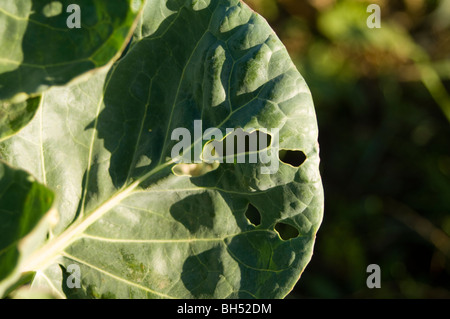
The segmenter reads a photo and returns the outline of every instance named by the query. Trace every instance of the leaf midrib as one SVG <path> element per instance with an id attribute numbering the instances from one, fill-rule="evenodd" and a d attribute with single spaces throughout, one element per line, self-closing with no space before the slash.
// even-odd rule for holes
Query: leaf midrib
<path id="1" fill-rule="evenodd" d="M 160 171 L 174 163 L 169 161 L 159 166 L 158 166 L 131 184 L 121 189 L 117 192 L 108 200 L 104 202 L 89 214 L 84 217 L 81 217 L 63 232 L 34 253 L 29 259 L 24 262 L 21 266 L 20 272 L 34 271 L 46 268 L 62 251 L 76 240 L 78 236 L 82 234 L 87 228 L 93 224 L 122 201 L 133 193 L 133 192 L 141 183 Z"/>

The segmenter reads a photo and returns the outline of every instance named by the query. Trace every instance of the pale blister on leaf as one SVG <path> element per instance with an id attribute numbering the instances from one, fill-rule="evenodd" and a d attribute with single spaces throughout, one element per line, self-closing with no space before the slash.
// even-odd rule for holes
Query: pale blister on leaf
<path id="1" fill-rule="evenodd" d="M 55 88 L 45 94 L 43 104 L 36 119 L 16 136 L 4 142 L 0 150 L 2 156 L 19 166 L 25 167 L 57 192 L 61 221 L 55 230 L 55 237 L 43 251 L 51 258 L 30 264 L 41 270 L 35 281 L 35 287 L 51 286 L 63 296 L 83 298 L 283 298 L 293 288 L 311 257 L 316 233 L 322 220 L 323 196 L 319 167 L 317 122 L 309 89 L 292 62 L 285 48 L 265 21 L 238 0 L 197 1 L 151 0 L 147 4 L 128 52 L 110 70 L 98 73 L 87 81 L 67 88 Z M 200 119 L 204 128 L 216 127 L 223 131 L 227 128 L 279 129 L 279 144 L 271 144 L 270 151 L 276 154 L 278 169 L 270 174 L 262 174 L 263 163 L 222 163 L 215 169 L 198 176 L 179 176 L 172 171 L 175 164 L 168 160 L 175 142 L 171 140 L 171 131 L 181 126 L 193 132 L 193 122 Z M 279 161 L 278 154 L 282 150 L 300 150 L 306 159 L 297 167 Z M 67 289 L 67 266 L 77 264 L 82 273 L 81 288 Z M 285 241 L 275 227 L 280 224 L 290 225 L 298 232 Z M 256 211 L 257 220 L 247 214 L 249 206 Z"/>

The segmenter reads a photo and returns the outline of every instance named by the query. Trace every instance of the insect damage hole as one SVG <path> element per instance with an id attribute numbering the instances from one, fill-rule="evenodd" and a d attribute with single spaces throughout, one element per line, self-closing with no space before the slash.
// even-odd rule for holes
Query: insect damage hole
<path id="1" fill-rule="evenodd" d="M 279 152 L 279 158 L 283 163 L 288 164 L 296 168 L 301 166 L 305 161 L 307 157 L 306 156 L 303 151 L 296 150 L 292 150 L 282 149 Z"/>
<path id="2" fill-rule="evenodd" d="M 209 162 L 213 160 L 218 161 L 221 163 L 257 163 L 260 155 L 258 153 L 269 148 L 271 146 L 272 136 L 262 131 L 254 130 L 249 132 L 245 131 L 241 128 L 230 130 L 224 138 L 214 139 L 207 142 L 202 153 L 202 159 Z"/>
<path id="3" fill-rule="evenodd" d="M 259 226 L 261 223 L 261 216 L 257 208 L 251 204 L 249 204 L 245 213 L 246 218 L 250 221 L 249 222 L 255 226 Z"/>
<path id="4" fill-rule="evenodd" d="M 277 231 L 280 236 L 282 240 L 289 240 L 298 237 L 299 233 L 299 232 L 296 228 L 291 225 L 284 223 L 277 223 L 275 226 L 275 230 Z"/>

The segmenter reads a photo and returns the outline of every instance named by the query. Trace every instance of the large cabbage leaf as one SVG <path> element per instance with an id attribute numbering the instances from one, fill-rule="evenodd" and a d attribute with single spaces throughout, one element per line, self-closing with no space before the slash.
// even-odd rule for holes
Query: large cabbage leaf
<path id="1" fill-rule="evenodd" d="M 56 193 L 60 222 L 52 231 L 53 236 L 44 247 L 28 260 L 24 269 L 37 271 L 32 287 L 51 290 L 60 297 L 97 298 L 283 298 L 293 287 L 311 258 L 316 233 L 322 220 L 323 196 L 319 167 L 318 130 L 310 91 L 289 57 L 285 48 L 264 19 L 238 0 L 196 1 L 154 0 L 147 2 L 128 52 L 110 69 L 99 72 L 84 82 L 61 88 L 53 88 L 43 95 L 42 105 L 33 121 L 18 134 L 1 144 L 1 157 L 15 165 L 25 168 Z M 275 156 L 279 169 L 268 174 L 263 172 L 264 163 L 220 163 L 216 169 L 196 176 L 174 174 L 171 151 L 176 142 L 171 139 L 174 128 L 185 128 L 194 133 L 194 120 L 202 120 L 203 129 L 215 127 L 225 132 L 227 128 L 255 129 L 271 135 L 270 153 Z M 67 285 L 68 267 L 75 264 L 81 269 L 81 287 L 70 289 Z M 279 154 L 304 154 L 304 162 L 280 161 Z M 290 227 L 297 236 L 285 239 L 281 234 L 282 227 Z M 279 137 L 271 134 L 271 128 L 279 128 Z M 260 218 L 257 222 L 250 218 L 249 211 Z"/>

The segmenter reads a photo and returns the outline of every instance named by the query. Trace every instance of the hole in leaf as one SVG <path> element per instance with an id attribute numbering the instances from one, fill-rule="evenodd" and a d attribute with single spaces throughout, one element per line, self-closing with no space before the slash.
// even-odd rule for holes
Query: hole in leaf
<path id="1" fill-rule="evenodd" d="M 192 164 L 188 164 L 180 163 L 175 165 L 172 169 L 173 173 L 178 176 L 187 176 L 196 177 L 201 176 L 218 168 L 219 164 L 219 163 L 215 162 L 211 164 L 206 163 Z"/>
<path id="2" fill-rule="evenodd" d="M 229 163 L 257 163 L 258 159 L 257 153 L 268 148 L 271 144 L 271 137 L 270 135 L 258 130 L 249 133 L 240 128 L 239 127 L 222 140 L 213 140 L 206 143 L 205 148 L 202 155 L 205 160 L 209 161 L 214 160 Z"/>
<path id="3" fill-rule="evenodd" d="M 287 150 L 283 149 L 279 151 L 279 158 L 283 163 L 288 164 L 294 167 L 298 167 L 302 165 L 305 161 L 306 160 L 306 156 L 302 151 L 294 150 Z"/>
<path id="4" fill-rule="evenodd" d="M 251 204 L 249 204 L 246 212 L 245 213 L 246 218 L 250 221 L 250 223 L 256 226 L 260 225 L 261 223 L 261 216 L 259 212 L 256 207 L 255 207 Z"/>
<path id="5" fill-rule="evenodd" d="M 287 240 L 298 237 L 299 233 L 299 232 L 296 228 L 291 225 L 284 223 L 277 223 L 275 226 L 275 230 L 279 233 L 280 237 L 284 240 Z"/>

